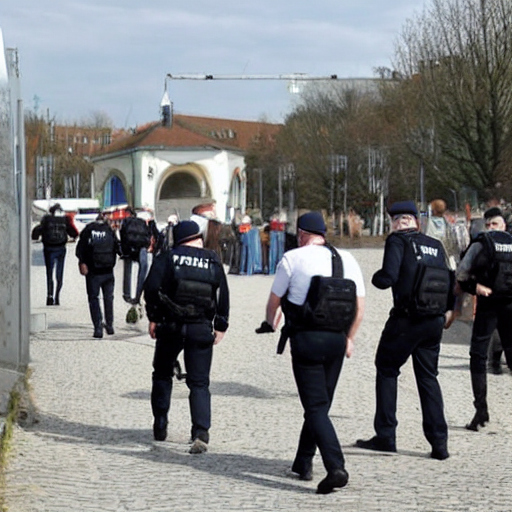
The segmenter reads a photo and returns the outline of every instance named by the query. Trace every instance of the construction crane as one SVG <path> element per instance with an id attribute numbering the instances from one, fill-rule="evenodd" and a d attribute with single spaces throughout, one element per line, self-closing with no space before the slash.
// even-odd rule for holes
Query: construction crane
<path id="1" fill-rule="evenodd" d="M 334 74 L 322 76 L 311 76 L 304 73 L 280 74 L 273 75 L 271 74 L 257 74 L 247 75 L 243 74 L 239 75 L 233 74 L 220 75 L 208 74 L 181 74 L 175 75 L 168 73 L 165 80 L 165 87 L 167 90 L 167 80 L 251 80 L 286 80 L 290 82 L 289 87 L 289 91 L 292 93 L 296 93 L 301 92 L 297 82 L 310 81 L 321 81 L 338 80 L 338 76 Z"/>

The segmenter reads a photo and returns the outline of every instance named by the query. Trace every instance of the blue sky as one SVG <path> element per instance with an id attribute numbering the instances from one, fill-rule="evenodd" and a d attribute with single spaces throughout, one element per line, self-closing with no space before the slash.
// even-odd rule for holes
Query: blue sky
<path id="1" fill-rule="evenodd" d="M 331 0 L 303 1 L 262 0 L 245 5 L 239 0 L 191 0 L 187 2 L 163 0 L 1 0 L 0 5 L 0 22 L 5 48 L 18 48 L 22 78 L 22 92 L 26 109 L 47 113 L 61 122 L 81 122 L 95 112 L 105 112 L 118 128 L 128 128 L 158 119 L 166 74 L 271 75 L 302 73 L 312 76 L 337 75 L 344 78 L 374 77 L 374 67 L 391 65 L 395 40 L 407 19 L 422 11 L 425 0 Z M 168 81 L 168 91 L 176 113 L 280 122 L 291 109 L 296 98 L 288 92 L 287 81 Z"/>

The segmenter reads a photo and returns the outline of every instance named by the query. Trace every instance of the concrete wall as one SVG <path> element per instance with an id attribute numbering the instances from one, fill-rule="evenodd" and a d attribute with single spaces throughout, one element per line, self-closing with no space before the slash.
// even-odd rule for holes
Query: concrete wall
<path id="1" fill-rule="evenodd" d="M 26 188 L 23 109 L 21 98 L 18 59 L 18 51 L 4 48 L 2 34 L 0 30 L 0 217 L 2 221 L 0 225 L 0 413 L 4 413 L 9 393 L 13 385 L 24 373 L 29 362 L 29 338 L 30 324 L 29 281 L 30 270 L 29 259 L 29 230 Z"/>

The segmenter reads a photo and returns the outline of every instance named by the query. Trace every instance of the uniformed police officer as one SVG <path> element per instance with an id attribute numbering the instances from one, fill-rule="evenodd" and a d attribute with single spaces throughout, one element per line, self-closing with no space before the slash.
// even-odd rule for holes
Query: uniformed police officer
<path id="1" fill-rule="evenodd" d="M 498 330 L 508 367 L 512 370 L 512 332 L 510 321 L 512 314 L 512 235 L 506 232 L 506 224 L 501 210 L 497 207 L 492 207 L 484 213 L 486 232 L 480 234 L 470 246 L 457 269 L 456 276 L 458 284 L 462 290 L 477 296 L 477 305 L 473 325 L 470 349 L 470 362 L 471 380 L 474 398 L 475 414 L 470 423 L 465 426 L 469 430 L 477 431 L 480 426 L 484 426 L 489 420 L 487 401 L 487 389 L 486 366 L 489 343 L 495 328 Z"/>
<path id="2" fill-rule="evenodd" d="M 305 303 L 313 276 L 331 276 L 333 272 L 333 259 L 335 255 L 326 244 L 325 238 L 326 228 L 322 215 L 318 212 L 309 212 L 298 218 L 298 248 L 286 252 L 277 267 L 266 310 L 266 320 L 256 332 L 270 332 L 276 328 L 280 318 L 279 307 L 283 308 L 286 318 L 285 331 L 290 338 L 293 371 L 304 412 L 304 422 L 295 459 L 291 469 L 303 480 L 312 480 L 312 462 L 317 445 L 328 475 L 318 484 L 317 493 L 326 494 L 346 485 L 348 480 L 343 453 L 333 425 L 328 415 L 345 355 L 351 356 L 354 338 L 363 317 L 365 288 L 360 268 L 353 256 L 346 251 L 338 251 L 332 248 L 341 258 L 344 279 L 350 280 L 353 286 L 352 313 L 346 326 L 340 323 L 338 332 L 324 331 L 322 327 L 301 324 L 301 309 Z M 292 314 L 295 309 L 300 313 Z"/>
<path id="3" fill-rule="evenodd" d="M 376 382 L 376 411 L 374 419 L 375 436 L 368 440 L 357 440 L 356 447 L 381 451 L 396 452 L 396 426 L 397 378 L 403 365 L 411 355 L 422 409 L 424 435 L 432 446 L 431 458 L 445 460 L 449 455 L 447 448 L 447 426 L 444 415 L 442 393 L 437 379 L 440 344 L 443 328 L 451 323 L 453 304 L 453 274 L 449 272 L 441 242 L 419 232 L 418 214 L 414 201 L 395 202 L 388 210 L 392 220 L 392 232 L 386 241 L 382 268 L 373 275 L 372 284 L 380 289 L 392 288 L 394 304 L 379 341 L 375 362 L 377 371 Z"/>
<path id="4" fill-rule="evenodd" d="M 79 272 L 85 276 L 90 313 L 94 328 L 93 338 L 103 338 L 103 327 L 109 335 L 114 335 L 114 308 L 113 304 L 115 279 L 113 270 L 116 263 L 117 255 L 121 253 L 118 240 L 103 214 L 99 214 L 95 221 L 88 223 L 82 231 L 76 249 L 76 255 L 79 261 Z M 104 323 L 99 300 L 100 289 L 103 295 L 104 315 Z"/>
<path id="5" fill-rule="evenodd" d="M 192 425 L 190 453 L 201 453 L 207 451 L 211 418 L 211 401 L 209 389 L 209 378 L 214 345 L 221 341 L 228 327 L 229 293 L 224 270 L 216 253 L 203 248 L 203 241 L 198 224 L 193 221 L 180 221 L 173 229 L 173 250 L 163 252 L 155 258 L 145 284 L 145 298 L 150 337 L 156 338 L 153 366 L 151 402 L 154 419 L 153 431 L 155 440 L 164 441 L 167 435 L 167 417 L 170 406 L 174 362 L 183 349 L 186 371 L 186 382 L 189 389 L 189 401 Z"/>

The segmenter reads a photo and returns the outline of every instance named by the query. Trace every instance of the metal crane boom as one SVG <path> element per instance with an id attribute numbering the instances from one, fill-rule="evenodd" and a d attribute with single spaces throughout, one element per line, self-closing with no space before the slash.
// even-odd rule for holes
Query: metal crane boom
<path id="1" fill-rule="evenodd" d="M 224 75 L 202 74 L 185 74 L 173 75 L 169 73 L 165 76 L 172 80 L 273 80 L 306 81 L 337 80 L 338 76 L 335 74 L 323 76 L 311 76 L 301 73 L 269 75 L 264 74 L 248 75 Z"/>

